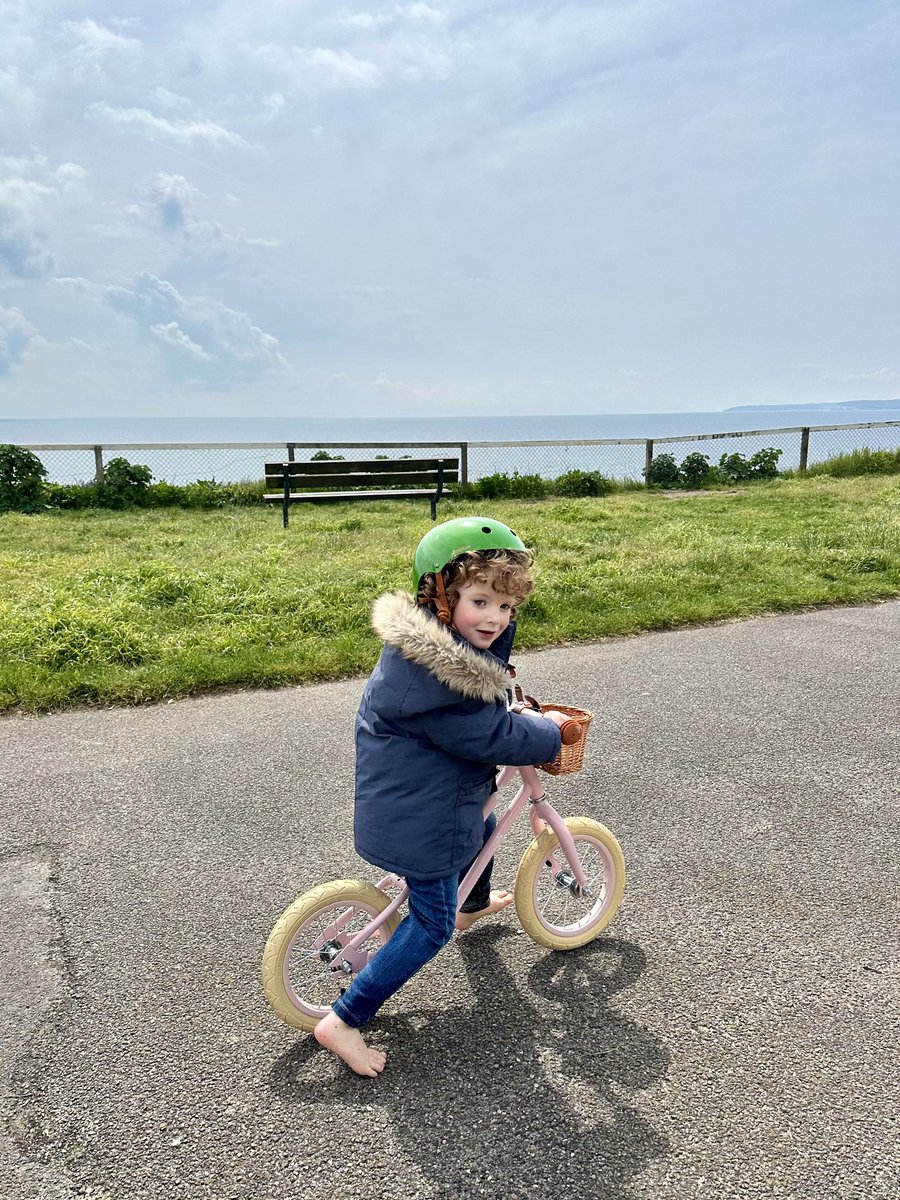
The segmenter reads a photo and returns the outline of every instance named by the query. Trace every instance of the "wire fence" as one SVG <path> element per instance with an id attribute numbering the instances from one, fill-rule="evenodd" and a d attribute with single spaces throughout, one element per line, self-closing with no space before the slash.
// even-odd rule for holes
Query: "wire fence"
<path id="1" fill-rule="evenodd" d="M 460 457 L 462 482 L 472 482 L 496 473 L 534 474 L 549 480 L 575 469 L 599 472 L 612 479 L 641 481 L 652 457 L 666 452 L 679 460 L 694 452 L 705 454 L 714 466 L 723 455 L 738 453 L 747 458 L 769 446 L 782 451 L 778 469 L 802 469 L 835 456 L 857 450 L 892 450 L 900 446 L 900 420 L 857 424 L 809 426 L 666 437 L 554 441 L 407 443 L 157 443 L 86 445 L 27 445 L 40 459 L 51 482 L 64 484 L 101 482 L 106 465 L 117 456 L 150 468 L 155 481 L 179 485 L 205 480 L 221 483 L 262 482 L 265 462 L 309 459 L 319 452 L 346 458 L 403 457 Z"/>

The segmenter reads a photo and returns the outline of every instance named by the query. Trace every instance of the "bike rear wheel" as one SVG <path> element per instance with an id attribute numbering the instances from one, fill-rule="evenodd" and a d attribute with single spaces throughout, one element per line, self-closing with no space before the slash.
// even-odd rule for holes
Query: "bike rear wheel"
<path id="1" fill-rule="evenodd" d="M 283 913 L 270 934 L 265 947 L 261 966 L 262 984 L 269 1003 L 278 1016 L 294 1028 L 311 1031 L 351 982 L 354 974 L 330 968 L 350 940 L 389 906 L 390 898 L 372 884 L 356 880 L 340 880 L 321 885 L 302 895 Z M 390 915 L 361 948 L 365 962 L 388 940 L 401 920 L 397 912 Z"/>
<path id="2" fill-rule="evenodd" d="M 549 826 L 526 849 L 517 872 L 514 895 L 517 914 L 524 931 L 539 945 L 558 950 L 574 949 L 597 937 L 611 921 L 621 901 L 625 880 L 624 858 L 618 840 L 604 825 L 586 818 L 565 818 L 565 823 L 573 837 L 587 880 L 589 890 L 582 896 L 557 836 Z"/>

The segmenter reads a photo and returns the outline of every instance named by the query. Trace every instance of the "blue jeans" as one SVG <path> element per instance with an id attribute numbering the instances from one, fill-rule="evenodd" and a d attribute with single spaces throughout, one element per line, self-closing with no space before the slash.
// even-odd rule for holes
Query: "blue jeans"
<path id="1" fill-rule="evenodd" d="M 431 880 L 407 880 L 410 891 L 408 903 L 409 912 L 392 936 L 353 980 L 350 986 L 332 1007 L 335 1014 L 349 1026 L 357 1028 L 369 1021 L 386 1001 L 442 948 L 451 938 L 455 929 L 458 886 L 469 867 L 457 875 Z M 462 911 L 475 911 L 488 905 L 492 862 L 488 862 Z M 490 835 L 497 821 L 492 813 L 485 823 L 485 839 Z"/>

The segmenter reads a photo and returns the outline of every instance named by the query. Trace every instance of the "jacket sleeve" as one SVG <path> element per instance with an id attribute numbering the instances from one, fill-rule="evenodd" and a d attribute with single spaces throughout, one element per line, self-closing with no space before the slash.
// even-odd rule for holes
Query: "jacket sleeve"
<path id="1" fill-rule="evenodd" d="M 528 717 L 509 711 L 501 704 L 480 704 L 476 702 L 465 702 L 435 709 L 419 715 L 416 721 L 421 732 L 444 751 L 462 758 L 491 765 L 533 765 L 551 761 L 559 751 L 561 743 L 560 732 L 556 724 L 545 718 Z"/>

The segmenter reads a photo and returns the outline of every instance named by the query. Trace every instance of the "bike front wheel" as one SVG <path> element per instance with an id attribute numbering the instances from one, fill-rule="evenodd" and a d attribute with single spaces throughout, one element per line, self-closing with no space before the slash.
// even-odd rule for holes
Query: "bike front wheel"
<path id="1" fill-rule="evenodd" d="M 608 925 L 617 911 L 624 890 L 625 868 L 622 850 L 615 836 L 601 823 L 586 818 L 565 818 L 565 823 L 572 835 L 587 881 L 587 889 L 582 893 L 556 835 L 549 826 L 530 844 L 522 858 L 516 875 L 514 895 L 517 914 L 524 931 L 538 944 L 556 950 L 574 949 L 597 937 Z"/>
<path id="2" fill-rule="evenodd" d="M 309 1031 L 328 1013 L 332 1005 L 349 985 L 353 975 L 331 967 L 350 940 L 389 906 L 390 898 L 372 884 L 356 880 L 341 880 L 321 885 L 302 895 L 282 914 L 267 940 L 261 964 L 262 984 L 269 1003 L 279 1017 L 292 1027 Z M 360 949 L 366 962 L 392 935 L 401 919 L 396 911 L 385 920 Z"/>

